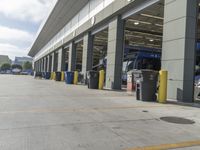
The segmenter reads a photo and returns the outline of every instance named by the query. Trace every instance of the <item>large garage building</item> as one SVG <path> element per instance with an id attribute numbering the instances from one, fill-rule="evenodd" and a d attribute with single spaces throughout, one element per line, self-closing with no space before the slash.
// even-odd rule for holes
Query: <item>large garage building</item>
<path id="1" fill-rule="evenodd" d="M 195 69 L 197 57 L 199 35 L 198 32 L 199 10 L 199 0 L 58 0 L 54 8 L 40 29 L 28 55 L 34 57 L 34 67 L 35 71 L 45 72 L 66 71 L 73 71 L 77 70 L 85 75 L 88 70 L 97 70 L 98 67 L 103 65 L 106 72 L 106 79 L 105 88 L 120 90 L 123 84 L 123 76 L 124 70 L 136 68 L 141 69 L 139 61 L 133 61 L 140 57 L 147 58 L 146 62 L 149 68 L 157 70 L 162 69 L 167 70 L 169 74 L 168 83 L 168 99 L 173 99 L 185 102 L 193 102 Z M 129 67 L 133 62 L 135 67 Z"/>

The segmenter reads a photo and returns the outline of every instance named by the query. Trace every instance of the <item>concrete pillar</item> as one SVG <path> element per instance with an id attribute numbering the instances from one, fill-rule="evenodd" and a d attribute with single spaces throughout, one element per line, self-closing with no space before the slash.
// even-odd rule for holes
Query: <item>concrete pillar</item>
<path id="1" fill-rule="evenodd" d="M 42 60 L 42 72 L 44 72 L 44 58 L 40 59 Z"/>
<path id="2" fill-rule="evenodd" d="M 43 67 L 44 67 L 43 63 L 43 59 L 41 59 L 41 72 L 43 72 Z"/>
<path id="3" fill-rule="evenodd" d="M 45 58 L 45 72 L 49 71 L 47 70 L 48 66 L 48 59 L 46 55 Z"/>
<path id="4" fill-rule="evenodd" d="M 50 55 L 48 55 L 47 58 L 47 72 L 51 72 L 50 67 L 51 69 L 50 62 Z"/>
<path id="5" fill-rule="evenodd" d="M 57 71 L 60 72 L 62 71 L 62 58 L 63 60 L 62 53 L 63 55 L 62 51 L 62 48 L 58 50 L 58 64 Z"/>
<path id="6" fill-rule="evenodd" d="M 42 71 L 46 72 L 46 57 L 44 57 L 43 60 L 44 70 Z"/>
<path id="7" fill-rule="evenodd" d="M 36 71 L 39 71 L 38 61 L 36 61 Z"/>
<path id="8" fill-rule="evenodd" d="M 36 69 L 36 62 L 34 60 L 33 66 L 34 64 L 33 69 L 34 71 L 38 71 Z"/>
<path id="9" fill-rule="evenodd" d="M 198 0 L 165 0 L 164 27 L 163 40 L 162 63 L 162 69 L 165 69 L 169 71 L 168 90 L 168 99 L 174 99 L 185 102 L 193 102 L 194 81 L 195 59 L 196 39 L 197 17 L 197 12 Z"/>
<path id="10" fill-rule="evenodd" d="M 54 63 L 55 65 L 54 60 L 55 62 L 54 55 L 55 57 L 54 51 L 51 55 L 51 72 L 52 72 L 56 71 L 54 69 Z"/>
<path id="11" fill-rule="evenodd" d="M 116 17 L 109 23 L 108 36 L 108 42 L 107 59 L 106 78 L 106 88 L 119 90 L 121 89 L 122 79 L 121 80 L 122 75 L 123 57 L 123 52 L 124 32 L 124 21 L 120 18 L 122 17 Z"/>
<path id="12" fill-rule="evenodd" d="M 83 39 L 83 50 L 82 65 L 82 73 L 84 74 L 84 78 L 86 78 L 86 73 L 87 71 L 92 70 L 93 64 L 93 59 L 92 61 L 93 55 L 93 36 L 89 33 L 85 35 Z"/>
<path id="13" fill-rule="evenodd" d="M 75 44 L 72 42 L 69 47 L 69 58 L 68 71 L 75 71 L 76 67 L 76 53 Z"/>
<path id="14" fill-rule="evenodd" d="M 40 58 L 39 63 L 39 72 L 42 72 L 42 63 Z"/>
<path id="15" fill-rule="evenodd" d="M 34 61 L 33 65 L 34 63 L 33 70 L 36 71 L 37 71 L 36 65 L 38 64 Z"/>

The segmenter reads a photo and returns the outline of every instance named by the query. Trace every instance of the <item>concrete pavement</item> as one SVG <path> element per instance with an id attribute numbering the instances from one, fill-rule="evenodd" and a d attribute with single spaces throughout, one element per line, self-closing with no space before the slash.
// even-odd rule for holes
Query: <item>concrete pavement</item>
<path id="1" fill-rule="evenodd" d="M 169 144 L 193 141 L 200 141 L 200 108 L 191 107 L 168 104 L 164 105 L 155 103 L 151 103 L 136 101 L 134 97 L 128 95 L 124 92 L 89 90 L 84 86 L 65 85 L 65 83 L 46 80 L 40 80 L 27 76 L 20 76 L 0 75 L 0 150 L 121 150 L 134 149 L 138 147 L 142 147 L 155 146 L 163 144 Z M 164 122 L 159 117 L 171 116 L 182 117 L 195 121 L 195 124 L 187 125 L 175 124 Z M 200 149 L 199 145 L 195 146 L 191 145 L 183 148 L 177 146 L 180 150 L 185 149 L 192 149 L 190 150 Z"/>

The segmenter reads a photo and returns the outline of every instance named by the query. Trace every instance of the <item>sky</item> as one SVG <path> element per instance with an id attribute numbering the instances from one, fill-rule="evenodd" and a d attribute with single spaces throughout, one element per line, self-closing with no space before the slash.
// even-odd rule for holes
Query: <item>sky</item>
<path id="1" fill-rule="evenodd" d="M 27 56 L 28 52 L 29 52 L 30 48 L 36 37 L 36 34 L 41 24 L 45 19 L 48 15 L 52 8 L 55 4 L 56 0 L 1 0 L 0 11 L 0 55 L 8 55 L 10 59 L 14 60 L 15 56 L 21 57 L 23 56 Z"/>

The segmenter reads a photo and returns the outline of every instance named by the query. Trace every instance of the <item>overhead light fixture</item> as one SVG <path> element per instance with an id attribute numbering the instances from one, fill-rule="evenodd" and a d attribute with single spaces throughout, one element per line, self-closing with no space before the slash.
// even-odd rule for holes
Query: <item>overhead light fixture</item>
<path id="1" fill-rule="evenodd" d="M 140 14 L 141 16 L 150 17 L 151 18 L 163 20 L 163 17 L 156 16 L 147 14 L 142 14 L 144 13 Z"/>
<path id="2" fill-rule="evenodd" d="M 139 25 L 139 22 L 134 22 L 134 25 Z"/>
<path id="3" fill-rule="evenodd" d="M 154 39 L 151 39 L 148 41 L 153 42 L 154 42 Z"/>
<path id="4" fill-rule="evenodd" d="M 161 24 L 155 24 L 155 26 L 163 27 L 163 25 Z"/>
<path id="5" fill-rule="evenodd" d="M 135 25 L 137 25 L 140 23 L 149 25 L 153 24 L 151 22 L 141 21 L 140 20 L 128 19 L 129 21 L 134 22 Z M 135 24 L 135 23 L 136 23 L 137 24 Z"/>

